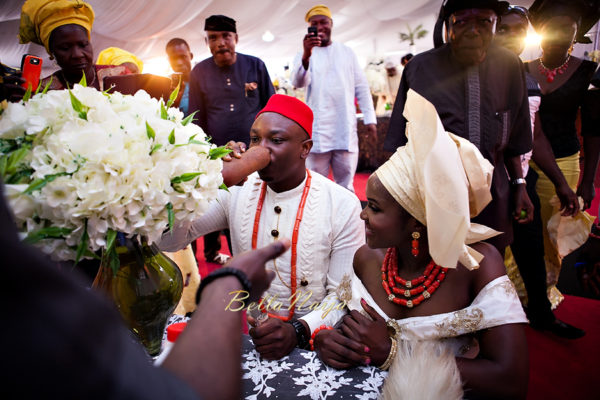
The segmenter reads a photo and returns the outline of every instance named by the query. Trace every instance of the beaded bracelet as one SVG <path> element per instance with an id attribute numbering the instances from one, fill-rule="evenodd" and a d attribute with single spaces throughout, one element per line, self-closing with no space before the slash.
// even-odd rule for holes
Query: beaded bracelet
<path id="1" fill-rule="evenodd" d="M 197 305 L 200 302 L 201 294 L 204 288 L 210 283 L 216 279 L 227 276 L 233 276 L 237 278 L 241 285 L 243 290 L 249 294 L 252 289 L 252 285 L 247 276 L 244 272 L 238 269 L 229 267 L 223 267 L 212 272 L 202 280 L 197 291 L 196 296 L 196 301 Z"/>
<path id="2" fill-rule="evenodd" d="M 384 370 L 388 370 L 392 363 L 396 355 L 397 351 L 397 342 L 395 338 L 391 337 L 390 338 L 392 343 L 391 344 L 390 353 L 389 353 L 387 358 L 382 365 L 378 367 L 379 369 Z"/>
<path id="3" fill-rule="evenodd" d="M 323 325 L 321 325 L 321 326 L 315 329 L 311 336 L 311 338 L 309 341 L 311 351 L 314 351 L 314 340 L 317 334 L 322 330 L 332 330 L 333 328 L 334 327 Z"/>

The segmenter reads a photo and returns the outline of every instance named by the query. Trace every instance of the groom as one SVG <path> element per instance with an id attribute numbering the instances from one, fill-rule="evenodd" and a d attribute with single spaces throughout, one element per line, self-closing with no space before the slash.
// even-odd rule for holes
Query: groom
<path id="1" fill-rule="evenodd" d="M 265 301 L 275 298 L 282 305 L 268 310 L 270 318 L 249 331 L 261 356 L 266 359 L 278 359 L 290 353 L 295 346 L 305 349 L 314 330 L 322 325 L 334 326 L 346 312 L 338 302 L 335 292 L 344 274 L 351 272 L 354 253 L 364 242 L 364 226 L 359 216 L 361 210 L 358 198 L 352 193 L 319 174 L 306 169 L 306 159 L 312 147 L 312 131 L 313 113 L 307 105 L 295 98 L 283 95 L 274 95 L 256 117 L 250 131 L 250 147 L 261 146 L 269 150 L 272 159 L 267 166 L 249 177 L 243 186 L 236 186 L 222 192 L 205 215 L 189 224 L 176 227 L 173 234 L 165 233 L 160 244 L 161 249 L 171 251 L 180 249 L 196 238 L 212 231 L 230 228 L 234 255 L 266 245 L 284 237 L 292 239 L 292 250 L 267 264 L 267 268 L 275 272 L 276 277 L 264 297 Z M 311 311 L 307 306 L 319 303 L 323 306 Z M 231 295 L 226 295 L 225 306 L 232 300 Z M 328 314 L 322 310 L 332 308 Z M 302 302 L 309 297 L 303 308 Z"/>

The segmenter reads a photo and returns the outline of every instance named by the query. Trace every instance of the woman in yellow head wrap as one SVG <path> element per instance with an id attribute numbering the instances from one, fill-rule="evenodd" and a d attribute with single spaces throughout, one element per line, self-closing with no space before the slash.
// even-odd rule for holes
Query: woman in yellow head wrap
<path id="1" fill-rule="evenodd" d="M 41 83 L 43 87 L 52 79 L 50 89 L 63 89 L 72 86 L 81 81 L 83 74 L 85 74 L 87 85 L 103 90 L 102 78 L 106 76 L 119 75 L 127 72 L 125 67 L 119 67 L 104 71 L 107 67 L 95 66 L 93 62 L 93 50 L 90 40 L 90 34 L 94 19 L 94 13 L 92 7 L 83 1 L 75 0 L 27 0 L 22 7 L 19 35 L 21 44 L 32 42 L 44 46 L 50 56 L 54 58 L 61 69 L 49 77 L 43 79 Z"/>
<path id="2" fill-rule="evenodd" d="M 350 311 L 338 329 L 322 329 L 314 338 L 314 346 L 325 363 L 337 369 L 367 364 L 390 370 L 384 389 L 385 398 L 462 398 L 462 386 L 476 397 L 524 398 L 527 392 L 528 370 L 527 347 L 523 324 L 527 321 L 514 287 L 506 275 L 502 257 L 493 246 L 482 241 L 499 234 L 490 228 L 469 222 L 491 201 L 490 189 L 493 167 L 469 141 L 445 132 L 433 105 L 411 89 L 408 94 L 404 115 L 409 122 L 407 126 L 408 144 L 400 149 L 369 178 L 367 186 L 368 205 L 360 215 L 365 222 L 367 244 L 358 250 L 354 258 L 354 273 L 344 277 L 336 293 L 340 300 L 345 301 Z"/>
<path id="3" fill-rule="evenodd" d="M 96 63 L 99 65 L 112 65 L 117 66 L 121 65 L 127 68 L 132 74 L 142 73 L 143 69 L 143 62 L 133 54 L 125 50 L 115 47 L 109 47 L 100 52 Z"/>

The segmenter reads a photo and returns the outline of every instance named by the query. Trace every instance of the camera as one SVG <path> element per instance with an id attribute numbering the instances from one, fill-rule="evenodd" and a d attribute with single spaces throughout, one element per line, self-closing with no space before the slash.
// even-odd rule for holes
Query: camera
<path id="1" fill-rule="evenodd" d="M 308 28 L 308 35 L 311 36 L 317 36 L 317 27 L 311 26 L 309 27 Z"/>

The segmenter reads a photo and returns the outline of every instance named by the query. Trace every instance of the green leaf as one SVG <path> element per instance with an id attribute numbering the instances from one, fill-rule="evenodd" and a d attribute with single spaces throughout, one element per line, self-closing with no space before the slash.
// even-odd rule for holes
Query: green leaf
<path id="1" fill-rule="evenodd" d="M 24 240 L 25 243 L 29 244 L 33 244 L 38 242 L 44 239 L 48 239 L 52 238 L 56 239 L 60 239 L 71 233 L 73 229 L 66 228 L 52 227 L 47 227 L 36 231 L 30 232 Z"/>
<path id="2" fill-rule="evenodd" d="M 6 173 L 12 174 L 12 173 L 16 172 L 16 168 L 19 162 L 21 162 L 27 155 L 30 151 L 30 145 L 24 145 L 24 146 L 12 152 L 8 157 L 6 168 Z"/>
<path id="3" fill-rule="evenodd" d="M 146 120 L 146 132 L 149 139 L 155 139 L 155 133 L 154 129 L 150 126 L 148 122 Z"/>
<path id="4" fill-rule="evenodd" d="M 7 166 L 8 156 L 4 155 L 0 157 L 0 177 L 2 177 L 5 181 L 6 179 L 5 178 Z"/>
<path id="5" fill-rule="evenodd" d="M 24 103 L 28 102 L 28 101 L 31 97 L 32 93 L 32 89 L 31 85 L 28 85 L 27 89 L 23 97 L 23 101 Z"/>
<path id="6" fill-rule="evenodd" d="M 82 72 L 82 77 L 79 83 L 81 86 L 86 87 L 87 87 L 87 82 L 85 72 Z"/>
<path id="7" fill-rule="evenodd" d="M 150 152 L 150 156 L 151 155 L 156 151 L 162 147 L 162 144 L 155 144 L 152 148 Z"/>
<path id="8" fill-rule="evenodd" d="M 174 215 L 173 207 L 172 203 L 168 202 L 166 206 L 168 217 L 168 223 L 169 229 L 171 233 L 173 232 L 174 220 L 175 216 Z"/>
<path id="9" fill-rule="evenodd" d="M 230 149 L 225 148 L 224 146 L 214 148 L 210 149 L 209 154 L 210 159 L 213 160 L 219 159 L 232 152 L 232 150 Z"/>
<path id="10" fill-rule="evenodd" d="M 35 171 L 32 169 L 28 168 L 17 171 L 9 177 L 5 179 L 5 183 L 9 184 L 13 184 L 28 183 L 30 180 L 31 174 Z"/>
<path id="11" fill-rule="evenodd" d="M 168 114 L 167 109 L 164 104 L 161 98 L 160 103 L 160 105 L 161 119 L 168 120 Z"/>
<path id="12" fill-rule="evenodd" d="M 71 91 L 70 89 L 69 92 L 72 108 L 78 113 L 79 117 L 85 120 L 87 120 L 87 112 L 89 108 L 81 103 Z"/>
<path id="13" fill-rule="evenodd" d="M 89 241 L 89 236 L 87 232 L 87 228 L 88 220 L 86 219 L 84 223 L 84 230 L 79 243 L 77 247 L 76 254 L 75 264 L 77 264 L 81 259 L 84 254 L 86 249 L 88 249 Z"/>
<path id="14" fill-rule="evenodd" d="M 30 194 L 34 192 L 35 191 L 40 190 L 47 184 L 51 182 L 60 176 L 70 175 L 69 173 L 63 172 L 59 173 L 45 176 L 42 180 L 42 178 L 35 179 L 26 189 L 23 193 L 24 194 Z"/>
<path id="15" fill-rule="evenodd" d="M 111 229 L 108 229 L 106 237 L 106 250 L 109 251 L 114 247 L 117 234 L 117 232 Z"/>
<path id="16" fill-rule="evenodd" d="M 86 257 L 92 258 L 97 260 L 101 260 L 101 257 L 100 257 L 96 254 L 90 250 L 86 248 L 84 251 L 83 256 Z"/>
<path id="17" fill-rule="evenodd" d="M 114 246 L 108 254 L 109 258 L 109 266 L 113 272 L 113 276 L 117 276 L 116 275 L 120 267 L 120 261 L 115 247 Z"/>
<path id="18" fill-rule="evenodd" d="M 194 118 L 193 119 L 194 115 L 199 111 L 197 110 L 195 111 L 182 120 L 182 122 L 181 122 L 183 126 L 186 126 L 189 122 L 193 122 Z"/>
<path id="19" fill-rule="evenodd" d="M 176 88 L 171 92 L 169 99 L 167 103 L 167 108 L 170 107 L 174 103 L 178 96 L 180 88 L 181 80 L 181 76 L 180 78 Z"/>
<path id="20" fill-rule="evenodd" d="M 203 173 L 204 172 L 195 172 L 193 173 L 185 173 L 172 179 L 171 180 L 171 184 L 176 184 L 184 182 L 187 182 L 192 180 Z"/>
<path id="21" fill-rule="evenodd" d="M 175 143 L 175 139 L 174 128 L 170 133 L 168 137 L 168 140 L 170 144 L 174 144 Z"/>
<path id="22" fill-rule="evenodd" d="M 53 78 L 53 76 L 51 76 L 50 79 L 45 86 L 42 92 L 42 94 L 46 94 L 46 93 L 48 90 L 52 82 Z"/>
<path id="23" fill-rule="evenodd" d="M 225 190 L 229 192 L 229 188 L 224 184 L 226 183 L 222 183 L 219 187 L 219 189 Z"/>
<path id="24" fill-rule="evenodd" d="M 14 150 L 19 148 L 19 144 L 13 139 L 0 139 L 0 153 L 6 154 Z"/>
<path id="25" fill-rule="evenodd" d="M 37 95 L 39 92 L 41 88 L 41 81 L 40 81 L 37 88 L 36 89 L 34 93 L 34 95 Z"/>

